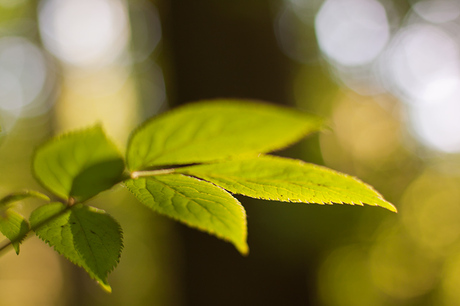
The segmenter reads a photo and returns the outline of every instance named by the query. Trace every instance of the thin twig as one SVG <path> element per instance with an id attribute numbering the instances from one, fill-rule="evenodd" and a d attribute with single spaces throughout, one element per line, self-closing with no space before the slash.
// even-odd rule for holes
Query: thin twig
<path id="1" fill-rule="evenodd" d="M 152 176 L 167 174 L 174 173 L 176 169 L 172 168 L 170 169 L 164 169 L 145 171 L 135 171 L 130 174 L 131 178 L 134 179 L 141 177 L 145 177 Z"/>

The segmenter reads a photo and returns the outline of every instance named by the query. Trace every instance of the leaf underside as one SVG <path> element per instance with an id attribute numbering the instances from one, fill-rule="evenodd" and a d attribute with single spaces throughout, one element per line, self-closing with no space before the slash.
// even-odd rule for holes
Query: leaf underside
<path id="1" fill-rule="evenodd" d="M 249 197 L 290 202 L 297 202 L 327 204 L 339 203 L 380 206 L 395 212 L 396 208 L 390 203 L 383 199 L 383 197 L 370 186 L 353 177 L 326 168 L 296 160 L 272 156 L 259 156 L 261 157 L 227 161 L 213 164 L 199 165 L 181 168 L 177 168 L 176 172 L 194 176 L 211 182 L 233 193 L 245 195 Z"/>
<path id="2" fill-rule="evenodd" d="M 155 166 L 184 164 L 208 162 L 246 155 L 255 155 L 283 148 L 299 140 L 308 134 L 317 131 L 323 126 L 319 118 L 287 108 L 249 100 L 212 100 L 189 104 L 149 120 L 139 128 L 133 132 L 128 145 L 126 160 L 130 171 L 140 170 Z"/>
<path id="3" fill-rule="evenodd" d="M 30 190 L 27 190 L 23 191 L 10 194 L 0 199 L 0 212 L 5 210 L 9 208 L 16 202 L 18 202 L 28 198 L 36 198 L 48 201 L 50 200 L 48 196 L 37 191 Z"/>
<path id="4" fill-rule="evenodd" d="M 17 202 L 30 198 L 36 198 L 49 201 L 49 198 L 45 195 L 37 191 L 30 190 L 26 190 L 7 195 L 0 200 L 0 232 L 11 241 L 16 253 L 19 255 L 19 246 L 26 236 L 29 230 L 29 225 L 22 215 L 10 209 Z"/>
<path id="5" fill-rule="evenodd" d="M 226 191 L 210 183 L 193 178 L 178 174 L 170 174 L 129 180 L 125 181 L 125 185 L 136 197 L 139 201 L 156 212 L 160 213 L 193 227 L 212 234 L 218 237 L 233 243 L 238 250 L 243 254 L 248 253 L 248 247 L 246 241 L 247 231 L 245 210 L 239 202 Z"/>
<path id="6" fill-rule="evenodd" d="M 0 216 L 0 232 L 7 238 L 11 241 L 14 248 L 17 254 L 19 254 L 19 246 L 27 234 L 29 230 L 29 225 L 23 216 L 11 210 L 5 210 Z"/>
<path id="7" fill-rule="evenodd" d="M 31 226 L 39 237 L 55 249 L 59 253 L 75 264 L 85 269 L 91 277 L 99 283 L 104 290 L 111 292 L 111 288 L 107 281 L 108 274 L 115 268 L 119 261 L 123 246 L 122 239 L 122 232 L 118 223 L 110 216 L 102 210 L 92 207 L 80 204 L 74 206 L 69 208 L 60 203 L 52 203 L 40 207 L 31 214 L 30 219 Z"/>
<path id="8" fill-rule="evenodd" d="M 99 124 L 91 128 L 70 133 L 52 139 L 38 148 L 34 155 L 33 164 L 33 170 L 36 177 L 44 186 L 63 199 L 74 198 L 78 201 L 83 201 L 105 190 L 110 188 L 119 181 L 124 168 L 124 162 L 117 149 L 113 143 L 108 139 Z"/>

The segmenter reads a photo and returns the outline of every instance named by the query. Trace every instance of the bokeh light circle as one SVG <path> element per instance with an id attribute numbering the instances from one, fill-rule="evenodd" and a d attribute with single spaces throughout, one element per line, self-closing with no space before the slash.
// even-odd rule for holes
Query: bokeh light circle
<path id="1" fill-rule="evenodd" d="M 319 45 L 323 53 L 330 59 L 341 65 L 348 66 L 357 66 L 367 64 L 373 61 L 380 53 L 386 45 L 389 39 L 390 35 L 389 25 L 384 7 L 377 0 L 326 0 L 316 16 L 315 23 L 316 32 Z"/>
<path id="2" fill-rule="evenodd" d="M 39 11 L 39 20 L 40 32 L 45 46 L 48 50 L 65 63 L 82 67 L 102 65 L 110 63 L 123 52 L 128 41 L 129 35 L 128 19 L 125 7 L 119 0 L 45 0 Z"/>
<path id="3" fill-rule="evenodd" d="M 47 68 L 44 57 L 39 49 L 33 44 L 27 40 L 21 37 L 4 37 L 0 39 L 0 109 L 14 113 L 18 113 L 26 106 L 30 105 L 38 96 L 44 87 L 47 75 Z"/>

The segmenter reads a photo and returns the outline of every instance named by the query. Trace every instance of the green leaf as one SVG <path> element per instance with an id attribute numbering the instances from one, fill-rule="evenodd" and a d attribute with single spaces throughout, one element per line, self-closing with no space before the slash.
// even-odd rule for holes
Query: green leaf
<path id="1" fill-rule="evenodd" d="M 89 206 L 78 204 L 69 208 L 60 203 L 53 203 L 39 207 L 33 212 L 30 217 L 31 226 L 39 237 L 53 247 L 58 252 L 75 264 L 85 269 L 91 277 L 97 281 L 105 291 L 111 292 L 111 288 L 107 281 L 108 274 L 115 268 L 118 263 L 123 246 L 122 241 L 122 232 L 118 223 L 110 216 L 102 210 Z"/>
<path id="2" fill-rule="evenodd" d="M 127 152 L 127 163 L 130 171 L 141 170 L 152 166 L 198 163 L 220 160 L 243 155 L 253 155 L 283 148 L 297 141 L 308 134 L 319 130 L 323 124 L 318 118 L 292 109 L 254 101 L 236 100 L 212 100 L 190 104 L 154 118 L 144 124 L 132 133 Z"/>
<path id="3" fill-rule="evenodd" d="M 383 197 L 370 186 L 353 177 L 322 167 L 296 160 L 272 156 L 260 156 L 262 157 L 228 161 L 214 164 L 192 166 L 176 169 L 177 172 L 198 177 L 216 184 L 233 193 L 245 195 L 249 197 L 290 202 L 297 202 L 327 204 L 340 203 L 363 205 L 381 206 L 395 212 L 396 208 L 390 203 L 383 199 Z"/>
<path id="4" fill-rule="evenodd" d="M 49 202 L 49 198 L 45 195 L 37 191 L 28 190 L 10 194 L 0 199 L 0 232 L 7 238 L 11 241 L 14 248 L 17 254 L 19 254 L 19 246 L 27 234 L 29 230 L 29 225 L 22 215 L 15 212 L 10 209 L 16 202 L 21 201 L 28 198 L 38 198 Z"/>
<path id="5" fill-rule="evenodd" d="M 0 212 L 1 212 L 7 209 L 12 206 L 15 202 L 21 201 L 28 198 L 38 198 L 46 201 L 50 201 L 49 197 L 37 191 L 29 190 L 25 190 L 27 191 L 23 191 L 10 194 L 0 199 Z"/>
<path id="6" fill-rule="evenodd" d="M 108 140 L 101 127 L 98 125 L 91 128 L 63 135 L 55 138 L 40 146 L 36 152 L 33 161 L 33 170 L 36 177 L 44 186 L 60 197 L 66 199 L 71 197 L 78 201 L 83 201 L 111 187 L 120 181 L 121 175 L 124 169 L 124 164 L 123 160 L 114 144 Z"/>
<path id="7" fill-rule="evenodd" d="M 0 232 L 7 238 L 11 241 L 14 248 L 17 254 L 19 255 L 19 246 L 27 234 L 29 230 L 29 224 L 24 219 L 21 215 L 11 210 L 7 210 L 2 212 L 0 216 Z"/>
<path id="8" fill-rule="evenodd" d="M 243 254 L 247 254 L 248 248 L 246 241 L 247 233 L 246 218 L 246 214 L 244 209 L 239 202 L 228 193 L 222 189 L 212 184 L 193 178 L 181 175 L 171 174 L 128 180 L 124 183 L 130 191 L 135 195 L 140 202 L 155 211 L 182 222 L 190 226 L 215 235 L 234 244 L 237 249 Z"/>

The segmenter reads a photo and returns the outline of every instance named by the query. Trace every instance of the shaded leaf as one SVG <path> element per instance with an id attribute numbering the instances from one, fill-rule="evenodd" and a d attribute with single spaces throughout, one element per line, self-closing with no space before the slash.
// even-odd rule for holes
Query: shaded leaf
<path id="1" fill-rule="evenodd" d="M 16 202 L 21 201 L 28 198 L 38 198 L 49 202 L 49 198 L 45 195 L 37 191 L 27 190 L 10 194 L 0 199 L 0 232 L 7 238 L 11 241 L 14 248 L 17 254 L 19 254 L 19 246 L 20 244 L 26 236 L 29 230 L 29 225 L 22 215 L 15 212 L 10 209 Z"/>
<path id="2" fill-rule="evenodd" d="M 320 130 L 322 123 L 318 118 L 292 109 L 253 101 L 229 100 L 212 100 L 189 104 L 154 118 L 144 124 L 133 133 L 127 149 L 127 163 L 130 171 L 139 170 L 154 166 L 197 163 L 219 160 L 242 155 L 251 155 L 268 152 L 285 147 L 297 141 L 308 134 Z"/>
<path id="3" fill-rule="evenodd" d="M 124 168 L 124 164 L 123 160 L 114 144 L 108 140 L 101 127 L 98 125 L 91 128 L 63 135 L 52 139 L 38 148 L 33 159 L 33 170 L 36 177 L 44 186 L 60 197 L 66 199 L 72 197 L 79 201 L 83 201 L 105 190 L 110 188 L 119 181 Z"/>
<path id="4" fill-rule="evenodd" d="M 23 191 L 10 194 L 0 199 L 0 212 L 5 210 L 12 206 L 14 203 L 28 198 L 38 198 L 46 201 L 50 201 L 49 197 L 44 194 L 37 191 L 29 190 L 25 190 L 27 191 Z"/>
<path id="5" fill-rule="evenodd" d="M 33 212 L 30 217 L 31 226 L 39 237 L 53 247 L 58 252 L 75 264 L 85 269 L 91 277 L 97 281 L 106 291 L 111 292 L 111 288 L 107 281 L 108 274 L 115 268 L 118 263 L 123 246 L 122 241 L 122 233 L 119 224 L 110 216 L 102 210 L 92 207 L 80 204 L 74 206 L 69 208 L 60 203 L 53 203 L 39 207 Z"/>
<path id="6" fill-rule="evenodd" d="M 170 175 L 162 175 L 128 180 L 124 183 L 130 191 L 134 194 L 139 201 L 156 212 L 160 213 L 191 226 L 215 235 L 234 244 L 237 249 L 243 254 L 248 253 L 248 247 L 246 241 L 247 233 L 246 218 L 246 214 L 244 209 L 239 202 L 228 193 L 222 189 L 209 183 L 193 178 L 181 175 L 172 174 Z"/>
<path id="7" fill-rule="evenodd" d="M 19 214 L 11 210 L 6 210 L 1 213 L 0 218 L 0 232 L 7 238 L 11 241 L 14 248 L 17 254 L 19 254 L 19 246 L 20 244 L 26 236 L 29 230 L 29 225 L 25 219 Z"/>
<path id="8" fill-rule="evenodd" d="M 200 165 L 175 169 L 178 172 L 195 176 L 211 182 L 222 187 L 230 192 L 256 198 L 289 202 L 297 202 L 327 204 L 339 203 L 380 206 L 396 212 L 396 208 L 392 204 L 383 199 L 383 197 L 370 186 L 353 177 L 322 167 L 296 160 L 272 156 L 263 156 L 256 158 L 251 158 L 204 165 Z"/>

